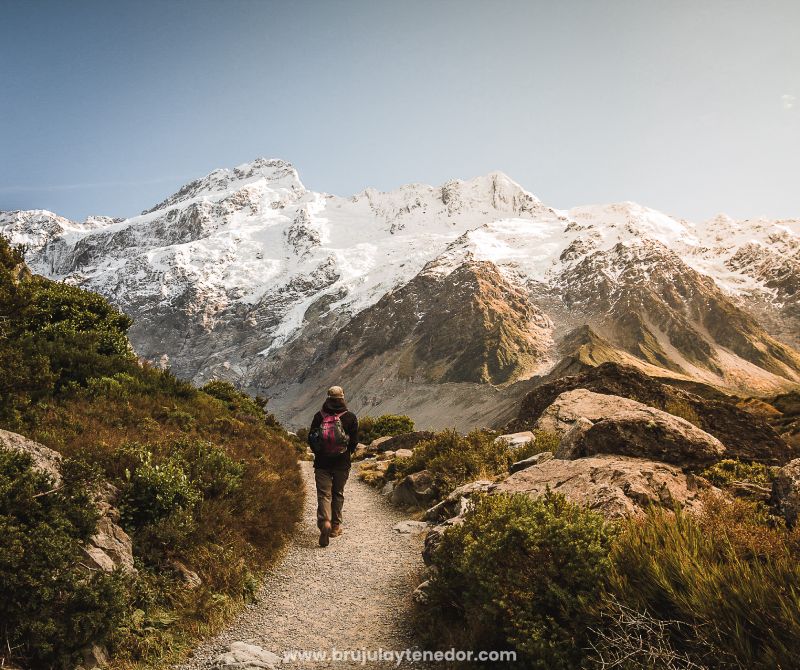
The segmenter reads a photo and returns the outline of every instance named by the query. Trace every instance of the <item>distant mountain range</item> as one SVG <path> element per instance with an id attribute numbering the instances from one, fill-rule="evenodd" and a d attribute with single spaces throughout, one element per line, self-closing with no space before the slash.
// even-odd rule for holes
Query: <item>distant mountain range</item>
<path id="1" fill-rule="evenodd" d="M 196 382 L 220 377 L 271 398 L 271 409 L 289 425 L 305 425 L 331 383 L 344 385 L 354 410 L 367 414 L 410 413 L 422 427 L 487 425 L 509 417 L 522 394 L 542 376 L 557 376 L 609 361 L 633 364 L 651 375 L 696 380 L 745 395 L 776 393 L 800 384 L 800 220 L 733 220 L 723 215 L 701 224 L 680 220 L 631 202 L 559 210 L 549 207 L 501 172 L 435 187 L 414 183 L 386 193 L 368 189 L 349 198 L 306 190 L 292 165 L 281 160 L 258 159 L 230 170 L 219 170 L 190 183 L 141 215 L 124 220 L 93 216 L 80 224 L 43 210 L 0 212 L 0 233 L 27 247 L 26 258 L 33 271 L 102 293 L 135 319 L 130 336 L 139 355 Z"/>

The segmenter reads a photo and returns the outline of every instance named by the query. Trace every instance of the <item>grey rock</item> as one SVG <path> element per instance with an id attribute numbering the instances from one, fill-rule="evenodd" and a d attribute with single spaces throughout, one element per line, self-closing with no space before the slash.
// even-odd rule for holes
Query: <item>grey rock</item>
<path id="1" fill-rule="evenodd" d="M 427 506 L 434 498 L 435 494 L 433 478 L 429 471 L 424 470 L 419 472 L 408 475 L 398 482 L 393 491 L 390 499 L 393 504 L 406 506 L 419 507 Z"/>
<path id="2" fill-rule="evenodd" d="M 425 521 L 406 520 L 394 524 L 392 528 L 397 532 L 405 534 L 416 534 L 426 531 L 429 525 Z"/>
<path id="3" fill-rule="evenodd" d="M 492 488 L 490 493 L 522 493 L 536 498 L 545 494 L 548 490 L 565 495 L 570 501 L 596 511 L 611 519 L 641 515 L 652 505 L 671 509 L 678 505 L 688 510 L 696 510 L 702 506 L 701 492 L 710 490 L 722 493 L 702 478 L 686 473 L 672 465 L 639 458 L 613 455 L 599 455 L 574 460 L 552 459 L 513 474 Z"/>
<path id="4" fill-rule="evenodd" d="M 94 534 L 83 548 L 84 555 L 93 568 L 109 572 L 119 568 L 129 573 L 135 573 L 131 539 L 119 524 L 119 513 L 114 504 L 119 491 L 107 482 L 99 491 L 95 502 L 101 515 Z M 53 450 L 20 435 L 0 429 L 0 449 L 11 450 L 27 454 L 31 457 L 34 468 L 47 474 L 53 481 L 54 488 L 60 486 L 62 481 L 60 470 L 61 456 Z"/>
<path id="5" fill-rule="evenodd" d="M 753 502 L 761 502 L 767 504 L 771 501 L 772 489 L 769 487 L 756 484 L 750 482 L 734 481 L 724 487 L 725 491 L 738 498 L 749 500 Z"/>
<path id="6" fill-rule="evenodd" d="M 171 565 L 180 576 L 188 589 L 195 589 L 202 585 L 202 580 L 198 574 L 179 560 L 171 560 Z"/>
<path id="7" fill-rule="evenodd" d="M 502 435 L 496 438 L 497 442 L 502 441 L 507 443 L 511 448 L 518 448 L 530 442 L 535 439 L 535 437 L 532 431 L 524 431 L 520 432 Z"/>
<path id="8" fill-rule="evenodd" d="M 410 449 L 399 449 L 394 452 L 394 458 L 411 458 L 413 455 L 413 451 Z"/>
<path id="9" fill-rule="evenodd" d="M 274 670 L 282 662 L 279 656 L 254 644 L 239 641 L 231 644 L 229 650 L 216 658 L 213 665 L 214 669 L 225 670 L 232 670 L 236 669 L 247 670 L 265 669 Z"/>
<path id="10" fill-rule="evenodd" d="M 430 529 L 424 539 L 424 543 L 422 553 L 422 557 L 425 565 L 432 566 L 433 562 L 432 558 L 435 551 L 441 542 L 443 534 L 451 527 L 462 524 L 464 520 L 463 514 L 445 521 Z"/>
<path id="11" fill-rule="evenodd" d="M 62 481 L 60 471 L 61 455 L 55 451 L 23 436 L 6 430 L 0 430 L 0 449 L 14 451 L 26 454 L 31 457 L 34 468 L 49 475 L 53 482 L 54 487 L 60 486 Z"/>
<path id="12" fill-rule="evenodd" d="M 82 655 L 82 661 L 76 670 L 91 670 L 103 667 L 108 664 L 108 654 L 107 650 L 103 645 L 93 644 L 83 650 Z"/>
<path id="13" fill-rule="evenodd" d="M 424 518 L 429 521 L 436 522 L 440 522 L 458 515 L 462 514 L 466 511 L 468 499 L 474 494 L 488 491 L 493 484 L 490 480 L 477 480 L 465 484 L 455 489 L 444 499 L 426 511 Z"/>
<path id="14" fill-rule="evenodd" d="M 551 459 L 555 456 L 550 452 L 541 452 L 530 457 L 516 462 L 511 465 L 509 469 L 511 474 L 546 461 Z"/>
<path id="15" fill-rule="evenodd" d="M 408 433 L 403 433 L 387 438 L 377 446 L 379 451 L 406 449 L 412 449 L 421 442 L 433 438 L 434 433 L 430 431 L 415 431 Z"/>
<path id="16" fill-rule="evenodd" d="M 546 409 L 536 426 L 544 430 L 551 430 L 563 436 L 557 452 L 557 457 L 577 458 L 600 454 L 615 454 L 656 460 L 692 468 L 703 467 L 725 457 L 725 447 L 719 440 L 684 419 L 626 398 L 596 393 L 583 389 L 563 393 Z"/>
<path id="17" fill-rule="evenodd" d="M 585 419 L 593 423 L 612 417 L 622 411 L 629 409 L 637 409 L 643 405 L 639 402 L 618 396 L 598 393 L 583 389 L 575 389 L 560 394 L 544 411 L 535 424 L 537 429 L 556 434 L 563 437 L 579 419 Z"/>
<path id="18" fill-rule="evenodd" d="M 778 470 L 772 485 L 772 502 L 778 512 L 786 521 L 788 525 L 794 526 L 800 515 L 800 458 L 793 460 Z"/>
<path id="19" fill-rule="evenodd" d="M 369 445 L 370 451 L 383 451 L 380 449 L 380 445 L 391 440 L 393 436 L 384 436 L 374 439 Z"/>
<path id="20" fill-rule="evenodd" d="M 586 432 L 593 427 L 594 423 L 585 417 L 579 417 L 563 435 L 556 450 L 555 454 L 556 458 L 569 459 L 580 457 L 581 440 Z"/>
<path id="21" fill-rule="evenodd" d="M 429 600 L 429 591 L 431 584 L 430 580 L 426 580 L 419 584 L 412 594 L 412 598 L 419 604 L 426 604 Z"/>

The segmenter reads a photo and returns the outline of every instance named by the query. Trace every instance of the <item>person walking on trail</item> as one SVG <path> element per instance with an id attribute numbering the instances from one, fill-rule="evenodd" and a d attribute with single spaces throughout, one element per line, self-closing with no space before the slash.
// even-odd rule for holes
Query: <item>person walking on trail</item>
<path id="1" fill-rule="evenodd" d="M 344 488 L 350 472 L 351 456 L 357 446 L 358 422 L 356 415 L 348 409 L 345 401 L 343 388 L 333 385 L 329 390 L 321 411 L 315 414 L 309 431 L 308 442 L 314 456 L 314 468 L 317 493 L 317 522 L 320 532 L 319 543 L 322 548 L 328 546 L 330 538 L 342 535 L 342 509 L 344 501 Z"/>

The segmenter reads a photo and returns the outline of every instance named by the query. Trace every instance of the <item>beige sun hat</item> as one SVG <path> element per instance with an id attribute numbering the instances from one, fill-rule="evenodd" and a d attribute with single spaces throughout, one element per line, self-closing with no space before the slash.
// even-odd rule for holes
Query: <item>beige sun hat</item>
<path id="1" fill-rule="evenodd" d="M 328 391 L 328 397 L 331 398 L 344 399 L 344 392 L 341 386 L 331 386 Z"/>

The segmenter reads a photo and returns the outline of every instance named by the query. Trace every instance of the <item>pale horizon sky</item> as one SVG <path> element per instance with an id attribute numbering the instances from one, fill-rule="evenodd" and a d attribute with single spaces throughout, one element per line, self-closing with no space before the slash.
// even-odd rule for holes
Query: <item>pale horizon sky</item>
<path id="1" fill-rule="evenodd" d="M 739 1 L 565 0 L 557 3 L 514 0 L 297 0 L 177 0 L 126 2 L 118 0 L 0 0 L 0 210 L 42 208 L 80 221 L 91 213 L 129 217 L 155 204 L 189 180 L 263 156 L 291 160 L 307 188 L 347 196 L 370 186 L 387 191 L 409 182 L 440 183 L 501 170 L 554 208 L 628 199 L 694 221 L 724 212 L 736 217 L 800 218 L 800 3 L 793 0 Z"/>

